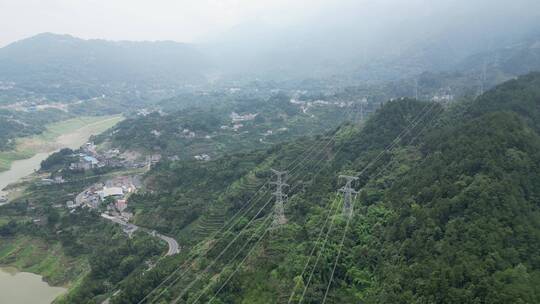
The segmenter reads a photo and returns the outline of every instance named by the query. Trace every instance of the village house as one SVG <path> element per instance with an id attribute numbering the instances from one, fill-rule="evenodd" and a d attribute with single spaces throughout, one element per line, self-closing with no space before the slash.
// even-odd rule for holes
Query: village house
<path id="1" fill-rule="evenodd" d="M 237 131 L 244 126 L 242 125 L 244 124 L 238 123 L 234 125 L 233 125 L 232 129 L 235 131 Z"/>
<path id="2" fill-rule="evenodd" d="M 149 163 L 152 164 L 152 165 L 158 163 L 161 159 L 161 155 L 159 154 L 152 154 L 154 155 L 147 156 L 146 160 L 148 164 Z"/>
<path id="3" fill-rule="evenodd" d="M 123 199 L 117 199 L 115 203 L 115 207 L 119 212 L 123 212 L 127 207 L 127 200 Z"/>
<path id="4" fill-rule="evenodd" d="M 75 170 L 89 170 L 97 167 L 99 163 L 99 162 L 96 158 L 87 155 L 81 154 L 78 162 L 70 164 L 70 169 Z"/>
<path id="5" fill-rule="evenodd" d="M 250 113 L 243 115 L 241 115 L 235 112 L 232 112 L 230 116 L 233 123 L 237 123 L 237 122 L 253 120 L 259 114 L 257 113 Z"/>
<path id="6" fill-rule="evenodd" d="M 194 156 L 195 159 L 201 161 L 209 161 L 211 159 L 209 155 L 207 154 L 202 154 Z"/>
<path id="7" fill-rule="evenodd" d="M 120 187 L 104 187 L 99 193 L 99 194 L 101 201 L 103 201 L 107 198 L 109 197 L 118 198 L 122 198 L 124 194 L 124 192 L 122 188 Z"/>
<path id="8" fill-rule="evenodd" d="M 96 145 L 92 142 L 88 142 L 82 146 L 82 150 L 89 154 L 94 155 L 96 154 Z"/>
<path id="9" fill-rule="evenodd" d="M 71 200 L 66 202 L 66 207 L 69 209 L 73 209 L 81 206 L 81 203 L 77 203 L 73 201 L 72 202 Z"/>

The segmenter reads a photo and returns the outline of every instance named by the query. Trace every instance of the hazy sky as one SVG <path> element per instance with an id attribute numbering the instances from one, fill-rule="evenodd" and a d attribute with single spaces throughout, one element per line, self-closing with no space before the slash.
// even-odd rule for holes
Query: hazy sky
<path id="1" fill-rule="evenodd" d="M 112 40 L 172 40 L 186 42 L 204 41 L 209 37 L 215 38 L 234 27 L 248 24 L 260 24 L 291 29 L 298 25 L 302 25 L 317 28 L 332 23 L 344 23 L 342 28 L 365 28 L 369 34 L 381 34 L 383 28 L 393 24 L 399 26 L 413 23 L 429 32 L 435 27 L 435 22 L 440 27 L 457 25 L 462 21 L 472 22 L 488 17 L 501 25 L 512 27 L 513 20 L 521 20 L 521 15 L 531 18 L 540 18 L 540 0 L 534 0 L 0 0 L 0 46 L 43 32 L 49 32 L 72 35 L 84 38 L 102 38 Z"/>
<path id="2" fill-rule="evenodd" d="M 285 24 L 320 13 L 324 6 L 334 1 L 316 0 L 120 0 L 0 0 L 0 46 L 42 32 L 65 33 L 84 38 L 102 38 L 114 40 L 171 40 L 191 42 L 209 35 L 215 35 L 236 25 L 257 20 L 272 23 Z"/>

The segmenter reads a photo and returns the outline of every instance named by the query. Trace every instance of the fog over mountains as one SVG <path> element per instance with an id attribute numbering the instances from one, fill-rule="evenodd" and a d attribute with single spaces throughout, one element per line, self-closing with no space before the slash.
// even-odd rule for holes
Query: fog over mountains
<path id="1" fill-rule="evenodd" d="M 85 40 L 65 35 L 42 34 L 10 44 L 0 50 L 0 80 L 23 82 L 44 81 L 48 83 L 86 81 L 101 83 L 151 81 L 159 83 L 203 83 L 228 79 L 250 79 L 257 78 L 278 80 L 335 77 L 351 77 L 358 80 L 382 80 L 397 79 L 428 71 L 452 69 L 475 54 L 503 53 L 497 50 L 536 45 L 540 28 L 536 22 L 540 9 L 538 2 L 521 0 L 510 8 L 501 1 L 478 1 L 473 4 L 457 1 L 424 7 L 421 0 L 405 4 L 389 1 L 373 4 L 347 2 L 326 12 L 284 25 L 260 21 L 252 21 L 241 24 L 218 35 L 210 36 L 197 43 L 188 44 L 169 41 L 151 42 L 138 42 L 94 40 Z"/>
<path id="2" fill-rule="evenodd" d="M 153 1 L 101 0 L 0 1 L 0 100 L 0 225 L 0 265 L 40 275 L 35 279 L 66 288 L 53 304 L 92 303 L 129 304 L 158 303 L 249 303 L 478 304 L 540 303 L 540 0 L 159 0 Z M 0 303 L 38 303 L 11 297 L 31 295 L 43 303 L 43 297 L 29 284 L 15 282 L 13 292 L 3 292 L 16 275 L 0 276 Z"/>
<path id="3" fill-rule="evenodd" d="M 16 42 L 0 49 L 0 76 L 6 80 L 27 82 L 39 80 L 54 82 L 69 82 L 86 81 L 103 83 L 112 82 L 163 81 L 174 79 L 195 80 L 209 65 L 207 59 L 196 49 L 191 45 L 174 42 L 135 42 L 121 41 L 117 42 L 101 40 L 85 40 L 67 35 L 59 35 L 48 33 L 44 33 L 21 41 Z"/>

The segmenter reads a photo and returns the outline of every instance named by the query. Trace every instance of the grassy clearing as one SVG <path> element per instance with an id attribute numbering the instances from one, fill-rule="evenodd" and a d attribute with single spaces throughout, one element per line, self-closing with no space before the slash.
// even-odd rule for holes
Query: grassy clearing
<path id="1" fill-rule="evenodd" d="M 17 139 L 16 149 L 12 151 L 0 151 L 0 172 L 10 169 L 12 161 L 29 158 L 37 153 L 44 152 L 51 152 L 64 147 L 76 148 L 81 145 L 92 135 L 98 134 L 110 128 L 123 119 L 122 115 L 113 115 L 109 116 L 87 116 L 74 118 L 67 120 L 54 123 L 47 125 L 46 131 L 41 134 Z"/>

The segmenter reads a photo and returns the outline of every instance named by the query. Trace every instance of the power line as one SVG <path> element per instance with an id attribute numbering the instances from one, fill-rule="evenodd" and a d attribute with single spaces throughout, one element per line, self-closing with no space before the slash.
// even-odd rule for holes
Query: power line
<path id="1" fill-rule="evenodd" d="M 410 123 L 380 154 L 369 164 L 364 168 L 358 176 L 362 175 L 369 167 L 379 160 L 382 155 L 388 150 L 393 148 L 409 130 L 412 126 L 413 129 L 423 118 L 426 114 L 432 111 L 436 104 L 432 103 L 430 104 L 426 104 L 419 114 Z M 307 262 L 302 272 L 301 276 L 302 278 L 316 247 L 322 233 L 319 233 L 319 236 L 311 252 Z M 317 259 L 307 284 L 306 285 L 302 297 L 300 301 L 302 301 L 304 295 L 309 285 L 311 278 L 313 272 L 319 260 Z M 289 304 L 292 300 L 296 289 L 296 284 L 293 290 L 289 299 Z M 323 244 L 323 249 L 326 244 L 328 235 L 327 235 Z M 318 256 L 319 257 L 322 252 L 322 248 Z M 348 217 L 349 220 L 352 217 Z M 326 219 L 325 223 L 328 221 Z"/>
<path id="2" fill-rule="evenodd" d="M 212 301 L 217 295 L 220 291 L 227 283 L 233 275 L 237 272 L 239 268 L 247 258 L 252 250 L 256 247 L 257 243 L 245 257 L 236 268 L 234 272 L 231 275 L 215 294 L 210 301 Z M 282 171 L 282 172 L 275 170 L 272 171 L 278 176 L 276 184 L 283 184 L 283 179 L 279 177 L 281 176 L 285 176 L 286 173 Z M 198 300 L 205 292 L 210 286 L 208 284 L 199 295 L 193 303 L 196 303 Z M 331 139 L 325 146 L 325 148 L 337 135 L 338 133 L 337 130 Z M 314 179 L 320 172 L 324 167 L 324 166 L 318 169 L 316 173 L 312 179 Z M 230 260 L 234 260 L 242 250 L 241 248 L 241 250 Z M 334 155 L 340 151 L 342 147 L 342 145 L 341 145 Z M 323 160 L 321 159 L 317 162 L 316 167 Z M 249 243 L 249 241 L 245 243 L 243 247 L 247 244 Z M 325 152 L 323 150 L 321 154 Z M 175 299 L 178 300 L 179 298 Z M 281 197 L 281 195 L 278 196 Z M 276 191 L 279 192 L 281 191 Z M 271 228 L 270 226 L 269 229 Z"/>
<path id="3" fill-rule="evenodd" d="M 317 141 L 313 144 L 307 149 L 303 151 L 303 153 L 296 157 L 296 159 L 287 166 L 288 168 L 294 164 L 296 165 L 290 170 L 296 170 L 300 166 L 304 167 L 304 161 L 311 155 L 314 150 L 321 151 L 325 151 L 330 143 L 332 143 L 336 139 L 337 133 L 336 131 L 335 133 L 325 144 L 324 141 Z M 141 300 L 137 303 L 139 304 L 143 303 L 147 298 L 159 288 L 165 284 L 165 282 L 172 278 L 182 267 L 186 266 L 189 260 L 193 260 L 197 257 L 194 256 L 175 269 L 174 271 L 163 280 L 154 288 Z M 242 207 L 233 217 L 228 223 L 233 223 L 235 217 L 239 215 L 246 206 L 251 206 L 243 213 L 246 214 L 256 205 L 254 204 L 248 204 L 253 200 L 255 196 L 254 196 L 245 204 Z M 216 231 L 210 238 L 214 238 L 221 231 Z M 268 181 L 261 186 L 255 195 L 268 183 Z M 171 283 L 167 285 L 170 286 L 174 284 L 180 278 L 177 278 Z M 230 231 L 235 224 L 232 224 L 225 232 Z M 319 143 L 324 144 L 322 148 L 320 146 L 317 150 L 317 146 Z M 165 291 L 164 289 L 157 297 L 160 297 Z M 207 252 L 214 246 L 211 246 L 205 251 Z M 227 224 L 225 224 L 222 229 L 224 229 Z M 262 192 L 266 194 L 266 191 Z M 181 273 L 180 276 L 184 274 Z"/>
<path id="4" fill-rule="evenodd" d="M 338 190 L 343 193 L 344 193 L 343 216 L 348 217 L 352 216 L 353 211 L 352 202 L 351 202 L 353 194 L 357 194 L 358 192 L 353 189 L 352 186 L 352 182 L 353 182 L 359 179 L 358 177 L 354 176 L 344 175 L 340 175 L 339 178 L 344 180 L 345 178 L 346 182 L 345 186 Z"/>
<path id="5" fill-rule="evenodd" d="M 216 263 L 219 259 L 230 246 L 235 242 L 238 237 L 249 224 L 244 227 L 244 228 L 227 246 L 212 262 L 203 272 L 205 272 Z M 188 286 L 184 288 L 180 295 L 172 302 L 176 304 L 178 300 L 200 279 L 200 275 L 198 275 L 195 280 L 189 283 Z M 337 131 L 333 137 L 329 140 L 325 146 L 325 148 L 334 140 L 337 135 Z M 259 211 L 252 220 L 264 209 L 269 202 L 269 200 Z M 180 278 L 179 276 L 177 279 L 176 279 L 170 284 L 167 286 L 171 286 L 175 284 Z M 158 294 L 158 297 L 162 295 L 165 291 L 165 290 Z M 324 152 L 324 150 L 320 150 L 322 151 L 318 151 L 322 155 Z M 317 165 L 320 161 L 320 159 L 317 163 Z"/>
<path id="6" fill-rule="evenodd" d="M 356 179 L 356 177 L 351 177 L 347 180 L 351 180 L 347 183 L 346 187 L 344 187 L 345 193 L 347 193 L 350 195 L 354 194 L 356 192 L 350 188 L 352 181 Z M 199 299 L 202 294 L 199 294 L 199 296 L 195 302 Z M 221 289 L 221 287 L 218 291 L 218 294 Z M 205 287 L 205 291 L 208 287 L 208 285 L 206 289 Z M 330 229 L 329 231 L 326 233 L 329 233 Z M 244 257 L 247 258 L 247 257 L 248 256 Z M 234 274 L 233 272 L 232 276 Z M 228 282 L 228 281 L 229 280 L 225 281 Z M 204 294 L 204 289 L 203 292 Z M 241 252 L 240 250 L 239 252 Z M 178 297 L 177 299 L 179 299 Z M 427 108 L 427 105 L 426 106 Z M 425 111 L 425 108 L 424 109 Z M 238 253 L 237 254 L 238 256 Z M 234 261 L 234 258 L 233 259 Z"/>
<path id="7" fill-rule="evenodd" d="M 284 202 L 287 198 L 287 195 L 283 193 L 283 188 L 290 186 L 284 182 L 287 180 L 287 171 L 278 171 L 274 169 L 271 169 L 272 173 L 276 176 L 276 181 L 270 183 L 276 186 L 276 191 L 272 193 L 275 196 L 276 200 L 274 207 L 272 227 L 276 228 L 283 225 L 287 222 L 284 212 Z"/>
<path id="8" fill-rule="evenodd" d="M 334 133 L 334 136 L 337 135 L 337 131 L 335 135 Z M 301 163 L 297 164 L 300 165 L 300 164 Z M 305 159 L 304 158 L 304 160 L 305 160 Z M 280 196 L 281 198 L 281 195 Z M 234 240 L 233 239 L 233 241 L 234 241 Z M 177 299 L 178 299 L 178 298 L 177 297 Z"/>
<path id="9" fill-rule="evenodd" d="M 324 304 L 326 301 L 330 287 L 334 277 L 335 271 L 337 267 L 337 264 L 341 255 L 346 235 L 349 229 L 350 223 L 352 217 L 348 217 L 347 220 L 346 224 L 340 243 L 337 255 L 332 268 L 331 276 L 327 285 L 324 295 L 322 303 Z M 411 138 L 411 142 L 415 140 L 416 138 L 420 133 L 419 131 L 417 135 L 412 140 Z M 425 124 L 421 131 L 423 131 L 427 124 Z M 415 123 L 414 127 L 419 123 Z M 379 173 L 382 172 L 381 170 Z"/>
<path id="10" fill-rule="evenodd" d="M 226 281 L 214 295 L 210 301 L 209 300 L 209 304 L 219 293 L 222 289 L 228 282 L 230 279 L 229 277 Z M 234 272 L 235 274 L 238 270 L 240 266 L 241 267 L 249 255 L 251 253 L 248 253 L 244 259 L 244 260 L 239 263 L 236 268 Z M 312 180 L 321 172 L 324 167 L 325 166 L 323 166 L 319 168 L 312 179 Z M 342 147 L 342 146 L 340 146 L 334 155 L 340 152 Z M 205 289 L 205 290 L 208 289 L 208 285 Z M 317 164 L 317 166 L 319 162 L 323 160 L 321 159 Z M 336 210 L 339 210 L 339 208 L 336 208 Z M 191 304 L 198 302 L 196 301 Z M 322 229 L 321 232 L 322 234 Z M 252 247 L 252 249 L 251 252 L 253 249 Z"/>

